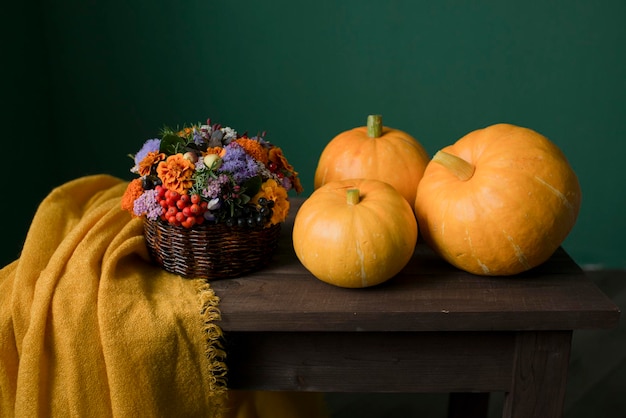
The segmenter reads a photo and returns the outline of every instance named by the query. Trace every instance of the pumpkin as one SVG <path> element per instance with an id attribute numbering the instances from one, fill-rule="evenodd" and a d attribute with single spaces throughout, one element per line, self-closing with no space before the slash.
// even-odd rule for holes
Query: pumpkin
<path id="1" fill-rule="evenodd" d="M 314 177 L 314 190 L 331 181 L 358 178 L 374 179 L 389 183 L 403 195 L 412 208 L 414 202 L 417 186 L 430 159 L 429 155 L 418 141 L 406 132 L 388 127 L 383 127 L 381 115 L 369 115 L 366 126 L 357 127 L 343 132 L 334 137 L 326 146 L 320 156 Z"/>
<path id="2" fill-rule="evenodd" d="M 560 149 L 546 137 L 530 129 L 509 124 L 496 124 L 467 134 L 456 142 L 436 153 L 426 169 L 418 188 L 414 207 L 422 237 L 435 251 L 451 264 L 465 271 L 481 275 L 515 275 L 544 263 L 562 243 L 576 222 L 581 202 L 581 191 L 577 176 Z"/>
<path id="3" fill-rule="evenodd" d="M 364 179 L 340 180 L 328 183 L 313 192 L 296 213 L 293 230 L 293 247 L 298 258 L 305 268 L 322 281 L 339 287 L 352 288 L 364 288 L 379 284 L 391 278 L 403 269 L 413 255 L 418 233 L 417 224 L 412 208 L 398 191 L 388 184 L 377 180 Z"/>

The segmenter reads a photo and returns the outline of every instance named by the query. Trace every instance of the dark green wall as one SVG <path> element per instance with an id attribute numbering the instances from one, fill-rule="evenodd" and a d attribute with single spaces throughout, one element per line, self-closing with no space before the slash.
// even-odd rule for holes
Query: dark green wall
<path id="1" fill-rule="evenodd" d="M 15 4 L 15 17 L 3 28 L 8 60 L 3 60 L 6 110 L 1 117 L 10 146 L 5 146 L 3 175 L 10 202 L 4 202 L 6 231 L 1 257 L 3 264 L 16 258 L 37 203 L 57 184 L 88 174 L 107 173 L 130 179 L 128 154 L 135 152 L 145 139 L 153 137 L 163 125 L 175 126 L 211 118 L 241 130 L 268 131 L 269 139 L 280 145 L 302 176 L 306 192 L 310 194 L 316 161 L 326 143 L 341 131 L 364 124 L 367 113 L 383 113 L 385 124 L 412 133 L 431 154 L 470 131 L 499 121 L 530 127 L 548 136 L 563 149 L 579 176 L 583 191 L 583 203 L 578 222 L 564 245 L 579 264 L 626 268 L 626 193 L 624 168 L 626 121 L 626 3 L 620 0 L 595 2 L 575 0 L 542 2 L 490 1 L 471 6 L 451 1 L 424 2 L 408 1 L 228 1 L 62 0 L 42 3 L 39 8 Z"/>

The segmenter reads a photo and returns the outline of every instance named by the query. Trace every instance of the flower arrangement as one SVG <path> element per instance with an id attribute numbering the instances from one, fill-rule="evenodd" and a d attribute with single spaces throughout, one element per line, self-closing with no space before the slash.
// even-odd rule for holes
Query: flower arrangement
<path id="1" fill-rule="evenodd" d="M 265 133 L 250 138 L 246 133 L 239 135 L 233 128 L 211 123 L 210 119 L 204 124 L 199 123 L 177 130 L 163 128 L 160 138 L 148 139 L 136 154 L 130 156 L 135 162 L 130 171 L 139 176 L 130 181 L 122 198 L 121 207 L 136 217 L 144 217 L 151 221 L 160 220 L 171 225 L 181 226 L 188 229 L 201 224 L 223 224 L 234 227 L 259 229 L 280 223 L 286 219 L 289 209 L 288 191 L 293 190 L 299 194 L 302 190 L 298 174 L 289 163 L 280 148 L 264 139 Z"/>

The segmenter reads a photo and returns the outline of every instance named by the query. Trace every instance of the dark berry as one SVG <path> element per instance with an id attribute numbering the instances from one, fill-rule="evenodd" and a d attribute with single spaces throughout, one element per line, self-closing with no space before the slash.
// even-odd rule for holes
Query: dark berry
<path id="1" fill-rule="evenodd" d="M 142 178 L 142 188 L 145 190 L 151 190 L 161 183 L 159 178 L 156 176 L 151 175 L 143 177 Z"/>

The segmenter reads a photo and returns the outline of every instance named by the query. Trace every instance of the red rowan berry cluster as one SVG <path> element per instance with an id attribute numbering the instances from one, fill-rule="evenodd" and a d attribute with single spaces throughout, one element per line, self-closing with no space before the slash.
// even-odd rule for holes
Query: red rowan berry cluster
<path id="1" fill-rule="evenodd" d="M 186 228 L 191 228 L 193 225 L 205 223 L 204 213 L 207 211 L 208 202 L 202 200 L 199 194 L 181 194 L 167 189 L 158 184 L 155 188 L 158 197 L 159 203 L 163 209 L 163 213 L 161 219 L 173 225 L 181 225 Z"/>

